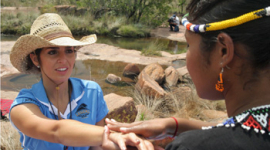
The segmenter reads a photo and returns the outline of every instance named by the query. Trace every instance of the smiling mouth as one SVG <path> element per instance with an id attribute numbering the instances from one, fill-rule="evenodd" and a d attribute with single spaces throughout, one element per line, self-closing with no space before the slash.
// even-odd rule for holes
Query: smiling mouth
<path id="1" fill-rule="evenodd" d="M 68 69 L 66 68 L 61 68 L 57 69 L 57 71 L 66 71 Z"/>

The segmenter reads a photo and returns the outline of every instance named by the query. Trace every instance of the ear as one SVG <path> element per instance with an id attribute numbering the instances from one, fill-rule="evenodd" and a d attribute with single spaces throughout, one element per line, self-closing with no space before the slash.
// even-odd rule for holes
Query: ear
<path id="1" fill-rule="evenodd" d="M 39 61 L 38 60 L 37 55 L 31 53 L 30 56 L 31 59 L 34 65 L 37 66 L 39 65 Z"/>
<path id="2" fill-rule="evenodd" d="M 226 33 L 220 33 L 219 35 L 218 33 L 217 40 L 217 44 L 219 52 L 219 54 L 221 59 L 220 60 L 220 64 L 222 68 L 223 68 L 231 62 L 234 56 L 234 44 L 232 38 Z"/>

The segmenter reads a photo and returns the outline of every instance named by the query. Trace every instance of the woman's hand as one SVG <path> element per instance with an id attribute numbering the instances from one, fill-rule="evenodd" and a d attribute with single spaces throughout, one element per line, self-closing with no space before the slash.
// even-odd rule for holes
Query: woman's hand
<path id="1" fill-rule="evenodd" d="M 134 122 L 129 124 L 127 123 L 122 123 L 114 121 L 113 119 L 111 120 L 107 118 L 105 120 L 110 130 L 116 131 L 124 133 L 134 133 L 138 135 L 140 135 L 148 139 L 159 140 L 163 139 L 167 137 L 172 137 L 173 134 L 175 129 L 175 123 L 173 119 L 169 118 L 160 119 L 156 119 L 145 121 Z M 173 130 L 174 131 L 170 131 L 169 126 L 172 126 Z"/>
<path id="2" fill-rule="evenodd" d="M 110 132 L 107 126 L 105 126 L 105 131 L 104 131 L 102 147 L 105 150 L 124 150 L 128 149 L 131 150 L 135 149 L 142 150 L 154 150 L 154 147 L 151 142 L 148 141 L 141 138 L 140 138 L 133 133 L 121 134 L 123 133 L 115 132 Z M 156 148 L 159 149 L 159 147 Z"/>

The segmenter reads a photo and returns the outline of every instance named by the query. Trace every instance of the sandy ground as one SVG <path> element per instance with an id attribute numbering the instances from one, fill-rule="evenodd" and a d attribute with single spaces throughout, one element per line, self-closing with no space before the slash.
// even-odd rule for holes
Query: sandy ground
<path id="1" fill-rule="evenodd" d="M 147 65 L 147 64 L 156 63 L 156 62 L 162 65 L 170 65 L 174 60 L 181 59 L 185 59 L 186 54 L 179 54 L 173 55 L 166 52 L 162 52 L 162 57 L 148 57 L 140 55 L 141 52 L 136 50 L 128 50 L 104 44 L 98 44 L 96 43 L 82 48 L 78 51 L 77 60 L 95 59 L 113 61 L 120 61 L 128 63 L 133 63 Z M 2 77 L 11 74 L 18 73 L 17 69 L 14 68 L 10 62 L 9 56 L 11 49 L 15 42 L 11 41 L 1 42 L 1 64 L 0 77 Z M 169 32 L 169 28 L 159 28 L 152 31 L 151 35 L 158 37 L 165 38 L 176 41 L 182 42 L 186 41 L 183 36 L 184 27 L 180 27 L 180 32 Z M 1 90 L 1 98 L 10 99 L 15 99 L 18 93 L 11 91 L 5 91 Z"/>

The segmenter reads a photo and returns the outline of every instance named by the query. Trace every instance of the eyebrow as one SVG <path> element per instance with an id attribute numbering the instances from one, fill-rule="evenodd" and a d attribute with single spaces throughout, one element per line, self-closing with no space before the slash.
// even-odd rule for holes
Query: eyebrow
<path id="1" fill-rule="evenodd" d="M 43 49 L 50 49 L 57 50 L 61 48 L 57 47 L 46 47 Z M 74 48 L 73 46 L 66 46 L 65 49 Z"/>
<path id="2" fill-rule="evenodd" d="M 45 49 L 51 49 L 56 50 L 60 48 L 58 47 L 46 47 L 43 49 L 47 50 Z"/>

